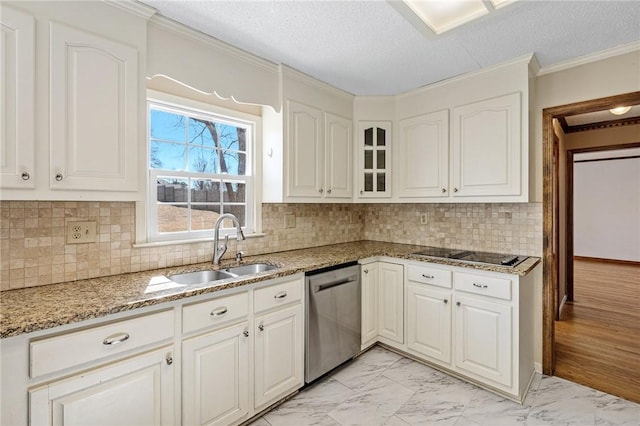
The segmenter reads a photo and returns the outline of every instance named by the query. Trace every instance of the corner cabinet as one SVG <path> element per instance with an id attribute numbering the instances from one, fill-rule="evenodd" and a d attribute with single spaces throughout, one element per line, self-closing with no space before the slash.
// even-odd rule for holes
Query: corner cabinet
<path id="1" fill-rule="evenodd" d="M 391 143 L 392 139 L 391 128 L 391 122 L 383 121 L 360 121 L 358 125 L 358 182 L 359 186 L 358 193 L 358 198 L 386 198 L 391 197 Z"/>
<path id="2" fill-rule="evenodd" d="M 452 180 L 454 197 L 517 196 L 522 195 L 521 176 L 523 168 L 521 122 L 521 93 L 511 94 L 456 107 L 452 112 Z"/>

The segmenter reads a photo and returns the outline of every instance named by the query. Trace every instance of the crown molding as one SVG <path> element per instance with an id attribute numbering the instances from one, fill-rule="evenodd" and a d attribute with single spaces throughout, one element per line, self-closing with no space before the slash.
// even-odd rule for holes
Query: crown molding
<path id="1" fill-rule="evenodd" d="M 147 20 L 158 12 L 156 9 L 150 6 L 146 5 L 134 0 L 102 0 L 107 4 L 114 7 L 121 9 Z"/>
<path id="2" fill-rule="evenodd" d="M 281 63 L 281 74 L 284 76 L 291 77 L 302 82 L 316 87 L 322 90 L 331 92 L 336 95 L 346 99 L 353 99 L 355 95 L 335 87 L 327 83 L 310 76 L 287 65 Z"/>
<path id="3" fill-rule="evenodd" d="M 542 67 L 536 76 L 541 76 L 565 70 L 582 65 L 602 60 L 616 56 L 637 51 L 640 53 L 640 41 L 637 41 L 596 52 L 579 57 L 563 62 L 549 66 Z"/>

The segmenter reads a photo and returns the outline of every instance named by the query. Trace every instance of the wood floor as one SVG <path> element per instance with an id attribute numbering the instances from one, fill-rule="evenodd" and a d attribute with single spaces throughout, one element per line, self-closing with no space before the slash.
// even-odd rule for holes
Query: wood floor
<path id="1" fill-rule="evenodd" d="M 566 303 L 561 316 L 561 320 L 555 322 L 555 342 L 556 364 L 555 375 L 633 401 L 640 403 L 640 265 L 624 264 L 593 260 L 576 260 L 574 262 L 574 301 Z"/>

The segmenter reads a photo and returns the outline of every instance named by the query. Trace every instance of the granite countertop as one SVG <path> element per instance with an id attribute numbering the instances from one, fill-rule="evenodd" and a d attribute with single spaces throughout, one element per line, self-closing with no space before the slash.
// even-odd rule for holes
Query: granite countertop
<path id="1" fill-rule="evenodd" d="M 180 285 L 168 280 L 165 276 L 212 268 L 211 262 L 141 272 L 124 274 L 36 287 L 0 292 L 0 338 L 5 338 L 130 310 L 240 286 L 376 256 L 384 256 L 422 261 L 525 276 L 541 259 L 533 256 L 513 268 L 499 266 L 474 264 L 448 259 L 416 257 L 410 254 L 425 248 L 421 246 L 370 241 L 353 242 L 247 257 L 243 263 L 255 263 L 262 262 L 278 265 L 278 269 L 241 279 L 232 279 L 212 285 Z M 235 261 L 225 261 L 220 268 L 235 266 Z"/>

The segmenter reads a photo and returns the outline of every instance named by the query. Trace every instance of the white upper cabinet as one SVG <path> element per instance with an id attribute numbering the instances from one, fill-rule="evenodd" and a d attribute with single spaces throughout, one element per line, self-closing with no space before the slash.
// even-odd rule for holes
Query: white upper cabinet
<path id="1" fill-rule="evenodd" d="M 141 200 L 140 181 L 145 169 L 146 129 L 145 75 L 147 40 L 147 20 L 154 11 L 146 6 L 123 2 L 7 2 L 2 3 L 1 56 L 1 128 L 0 157 L 2 198 L 18 200 Z"/>
<path id="2" fill-rule="evenodd" d="M 350 199 L 353 195 L 353 149 L 352 130 L 353 124 L 351 120 L 329 113 L 325 113 L 325 153 L 324 157 L 325 161 L 325 183 L 324 188 L 327 197 L 338 198 L 346 198 Z"/>
<path id="3" fill-rule="evenodd" d="M 449 175 L 449 113 L 447 109 L 399 121 L 398 160 L 398 166 L 395 174 L 398 181 L 398 197 L 448 197 Z"/>
<path id="4" fill-rule="evenodd" d="M 51 25 L 50 104 L 50 150 L 51 154 L 50 183 L 52 189 L 137 191 L 138 152 L 137 143 L 138 122 L 137 118 L 138 100 L 138 51 L 124 44 L 52 21 Z"/>
<path id="5" fill-rule="evenodd" d="M 391 195 L 391 181 L 390 176 L 391 174 L 390 159 L 392 135 L 391 136 L 392 123 L 385 121 L 360 121 L 358 125 L 358 171 L 359 181 L 358 198 L 389 198 Z"/>
<path id="6" fill-rule="evenodd" d="M 323 149 L 322 114 L 320 110 L 294 101 L 287 101 L 288 128 L 287 138 L 289 142 L 287 147 L 288 155 L 288 186 L 287 197 L 320 197 L 323 191 L 322 184 L 323 172 L 322 168 L 323 160 Z"/>
<path id="7" fill-rule="evenodd" d="M 453 108 L 452 132 L 452 162 L 453 196 L 467 197 L 478 196 L 519 196 L 522 190 L 521 185 L 522 162 L 521 111 L 521 97 L 519 92 L 461 106 Z"/>
<path id="8" fill-rule="evenodd" d="M 310 77 L 283 66 L 282 71 L 282 86 L 283 112 L 278 112 L 269 107 L 263 107 L 263 202 L 299 202 L 306 203 L 351 201 L 353 197 L 353 172 L 354 168 L 353 151 L 353 96 L 340 91 Z"/>
<path id="9" fill-rule="evenodd" d="M 7 7 L 3 5 L 0 20 L 0 95 L 0 187 L 26 189 L 35 187 L 35 163 L 34 159 L 35 139 L 34 127 L 35 111 L 35 20 L 30 15 Z"/>

